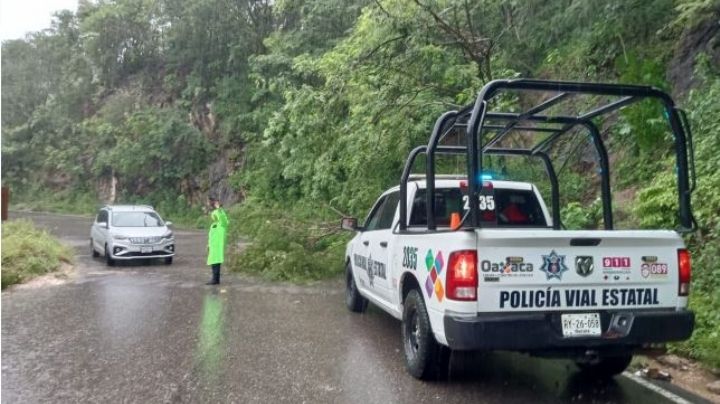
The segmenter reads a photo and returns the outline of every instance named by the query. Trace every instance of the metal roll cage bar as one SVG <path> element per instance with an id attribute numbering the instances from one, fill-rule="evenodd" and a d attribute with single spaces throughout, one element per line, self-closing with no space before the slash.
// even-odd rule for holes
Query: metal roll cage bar
<path id="1" fill-rule="evenodd" d="M 489 82 L 479 92 L 475 102 L 457 111 L 447 111 L 437 119 L 427 146 L 418 146 L 409 153 L 400 181 L 400 232 L 407 232 L 407 185 L 413 165 L 418 155 L 426 154 L 426 186 L 427 230 L 432 231 L 438 230 L 435 221 L 435 154 L 467 155 L 467 164 L 469 205 L 470 209 L 467 220 L 463 219 L 464 228 L 481 228 L 478 202 L 483 183 L 481 177 L 483 155 L 512 155 L 538 158 L 543 162 L 551 184 L 553 229 L 561 229 L 558 176 L 546 151 L 562 135 L 577 127 L 585 127 L 597 152 L 601 175 L 601 192 L 604 228 L 610 230 L 614 229 L 612 210 L 609 163 L 607 151 L 599 130 L 593 119 L 644 99 L 656 99 L 662 103 L 674 137 L 676 160 L 680 227 L 676 230 L 681 233 L 694 231 L 696 226 L 691 209 L 691 195 L 695 187 L 695 172 L 691 131 L 685 112 L 675 106 L 674 102 L 668 94 L 654 87 L 631 85 L 551 81 L 523 79 L 508 79 Z M 488 101 L 501 92 L 508 91 L 530 91 L 553 92 L 558 94 L 521 113 L 488 111 Z M 574 94 L 613 96 L 621 98 L 579 115 L 539 115 L 544 111 L 564 101 Z M 531 148 L 518 148 L 494 147 L 512 131 L 525 131 L 531 133 L 550 133 L 550 135 Z M 457 129 L 465 129 L 466 146 L 439 146 L 440 141 Z M 478 137 L 485 130 L 498 132 L 487 142 L 479 144 Z M 520 126 L 525 122 L 563 125 L 556 128 L 528 126 Z M 505 126 L 485 123 L 487 119 L 506 122 Z"/>

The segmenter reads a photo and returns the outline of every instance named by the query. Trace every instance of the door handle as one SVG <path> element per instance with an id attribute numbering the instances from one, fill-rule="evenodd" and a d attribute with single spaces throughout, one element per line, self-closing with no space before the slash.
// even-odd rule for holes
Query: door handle
<path id="1" fill-rule="evenodd" d="M 388 244 L 386 241 L 382 241 L 379 243 L 381 247 L 386 248 Z"/>
<path id="2" fill-rule="evenodd" d="M 363 243 L 362 241 L 363 245 L 367 246 L 369 245 L 369 241 L 367 240 L 363 241 Z"/>

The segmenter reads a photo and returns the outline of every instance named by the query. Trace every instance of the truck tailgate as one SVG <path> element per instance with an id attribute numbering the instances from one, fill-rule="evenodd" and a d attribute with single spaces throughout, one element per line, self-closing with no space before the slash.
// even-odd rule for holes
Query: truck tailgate
<path id="1" fill-rule="evenodd" d="M 478 242 L 478 312 L 523 311 L 580 311 L 595 310 L 672 308 L 686 306 L 687 298 L 678 296 L 678 250 L 685 247 L 678 233 L 670 231 L 563 231 L 539 229 L 476 229 Z"/>

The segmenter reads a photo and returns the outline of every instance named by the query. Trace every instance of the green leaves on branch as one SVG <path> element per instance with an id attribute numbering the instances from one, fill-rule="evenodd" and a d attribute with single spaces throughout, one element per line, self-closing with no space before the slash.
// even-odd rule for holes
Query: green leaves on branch
<path id="1" fill-rule="evenodd" d="M 697 186 L 692 198 L 694 215 L 699 225 L 699 232 L 688 239 L 693 259 L 693 288 L 689 305 L 697 314 L 695 332 L 689 341 L 677 344 L 672 348 L 690 355 L 716 367 L 720 366 L 720 353 L 717 348 L 717 342 L 720 335 L 720 273 L 717 263 L 720 259 L 720 183 L 720 170 L 718 170 L 718 157 L 720 153 L 720 122 L 717 118 L 720 114 L 720 76 L 708 72 L 699 71 L 699 76 L 704 80 L 703 85 L 691 91 L 686 107 L 694 136 Z M 648 228 L 672 228 L 676 225 L 677 195 L 674 171 L 674 159 L 670 158 L 665 165 L 665 169 L 657 173 L 651 184 L 639 191 L 635 210 L 641 219 L 641 226 Z"/>
<path id="2" fill-rule="evenodd" d="M 109 126 L 100 119 L 94 121 L 86 127 L 91 136 L 110 147 L 99 148 L 93 170 L 99 175 L 105 173 L 115 176 L 122 184 L 124 189 L 131 195 L 146 194 L 150 191 L 161 189 L 172 189 L 181 194 L 183 183 L 205 169 L 210 160 L 212 147 L 199 130 L 188 124 L 183 114 L 176 110 L 147 107 L 130 114 L 120 122 Z"/>

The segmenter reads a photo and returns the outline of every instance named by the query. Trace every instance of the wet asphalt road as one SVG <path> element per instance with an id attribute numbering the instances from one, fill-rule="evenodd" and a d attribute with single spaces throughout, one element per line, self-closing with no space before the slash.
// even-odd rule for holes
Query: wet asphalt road
<path id="1" fill-rule="evenodd" d="M 668 400 L 622 376 L 605 383 L 580 376 L 569 361 L 546 360 L 505 353 L 486 354 L 469 360 L 454 355 L 450 381 L 429 383 L 417 381 L 405 373 L 401 351 L 399 322 L 372 306 L 365 315 L 355 315 L 345 310 L 340 279 L 305 286 L 271 283 L 224 272 L 221 288 L 204 286 L 210 272 L 205 265 L 205 233 L 194 231 L 176 231 L 178 255 L 172 267 L 157 263 L 122 264 L 111 269 L 89 255 L 88 236 L 91 219 L 66 216 L 10 213 L 15 217 L 28 217 L 77 249 L 76 272 L 65 284 L 16 289 L 2 293 L 2 403 L 31 402 L 204 402 L 413 403 L 462 403 L 623 402 L 660 404 Z"/>

